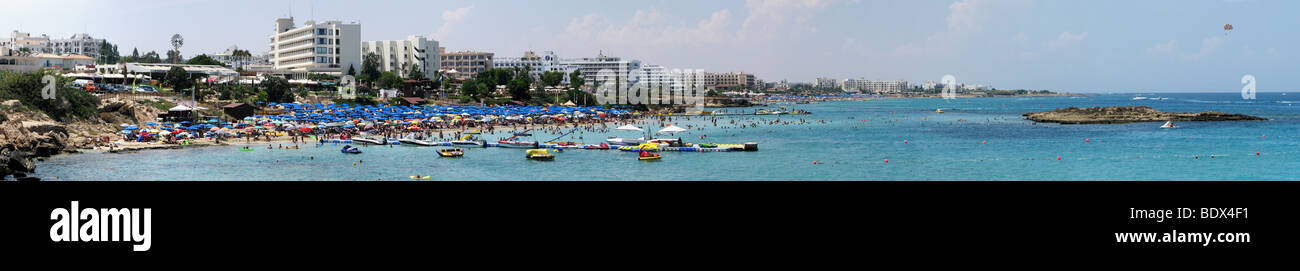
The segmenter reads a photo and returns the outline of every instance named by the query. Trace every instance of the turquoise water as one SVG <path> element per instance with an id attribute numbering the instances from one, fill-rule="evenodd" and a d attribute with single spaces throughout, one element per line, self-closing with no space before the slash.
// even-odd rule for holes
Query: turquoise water
<path id="1" fill-rule="evenodd" d="M 835 102 L 785 106 L 812 111 L 813 115 L 718 117 L 719 125 L 779 120 L 805 123 L 786 125 L 763 125 L 746 129 L 713 127 L 709 119 L 675 120 L 678 125 L 708 125 L 703 129 L 678 134 L 689 142 L 698 142 L 698 135 L 707 134 L 705 142 L 728 143 L 759 142 L 760 152 L 688 153 L 664 152 L 662 161 L 640 162 L 634 152 L 571 150 L 558 154 L 555 162 L 526 161 L 522 149 L 467 148 L 465 158 L 438 158 L 433 147 L 363 147 L 364 155 L 343 155 L 334 144 L 297 150 L 264 150 L 241 152 L 234 146 L 151 151 L 125 154 L 84 154 L 56 156 L 38 164 L 36 176 L 49 180 L 404 180 L 413 175 L 432 175 L 434 180 L 1300 180 L 1300 136 L 1300 108 L 1291 106 L 1300 101 L 1278 93 L 1258 93 L 1258 100 L 1242 100 L 1237 93 L 1194 94 L 1119 94 L 1079 97 L 940 99 L 887 99 Z M 1272 119 L 1265 122 L 1183 122 L 1178 129 L 1157 129 L 1163 123 L 1142 123 L 1115 125 L 1034 125 L 1022 119 L 1021 113 L 1080 106 L 1147 105 L 1166 112 L 1196 112 L 1208 110 L 1255 115 Z M 600 142 L 606 134 L 583 133 L 583 142 Z M 635 137 L 634 133 L 615 131 L 607 135 Z M 1130 100 L 1136 96 L 1168 99 L 1160 100 Z M 939 107 L 947 113 L 933 113 Z M 535 139 L 550 139 L 542 134 Z"/>

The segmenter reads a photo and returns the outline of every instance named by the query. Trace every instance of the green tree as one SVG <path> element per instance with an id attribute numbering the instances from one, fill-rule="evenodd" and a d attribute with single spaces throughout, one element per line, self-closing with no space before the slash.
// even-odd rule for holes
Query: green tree
<path id="1" fill-rule="evenodd" d="M 205 54 L 201 54 L 197 56 L 188 60 L 185 64 L 192 65 L 212 65 L 225 66 L 226 64 L 212 58 Z"/>
<path id="2" fill-rule="evenodd" d="M 382 75 L 382 71 L 380 70 L 381 60 L 380 56 L 374 53 L 367 53 L 364 57 L 362 70 L 361 71 L 361 76 L 365 76 L 364 77 L 368 83 L 372 83 L 380 79 Z"/>
<path id="3" fill-rule="evenodd" d="M 485 83 L 472 79 L 466 81 L 462 83 L 460 93 L 462 96 L 469 97 L 477 101 L 482 101 L 492 92 Z"/>
<path id="4" fill-rule="evenodd" d="M 418 63 L 410 65 L 409 69 L 408 69 L 406 74 L 406 78 L 410 80 L 423 80 L 426 76 L 421 67 Z"/>
<path id="5" fill-rule="evenodd" d="M 140 58 L 141 59 L 136 60 L 141 63 L 161 63 L 162 59 L 160 58 L 159 54 L 154 51 L 147 53 Z"/>
<path id="6" fill-rule="evenodd" d="M 354 79 L 356 75 L 356 71 L 353 65 L 351 64 L 350 64 L 348 69 L 346 75 L 354 76 Z"/>
<path id="7" fill-rule="evenodd" d="M 575 71 L 569 74 L 570 80 L 570 86 L 572 89 L 581 90 L 585 83 L 585 79 L 582 76 L 580 71 Z"/>
<path id="8" fill-rule="evenodd" d="M 327 74 L 321 73 L 309 73 L 308 75 L 308 79 L 312 81 L 331 81 L 340 79 L 338 77 Z"/>
<path id="9" fill-rule="evenodd" d="M 514 77 L 514 72 L 508 69 L 498 68 L 492 68 L 478 73 L 476 76 L 479 82 L 482 83 L 488 84 L 494 87 L 500 85 L 507 85 Z"/>
<path id="10" fill-rule="evenodd" d="M 529 84 L 526 80 L 520 79 L 516 79 L 514 80 L 510 80 L 507 85 L 507 89 L 510 94 L 514 100 L 527 102 L 531 99 L 529 91 Z"/>
<path id="11" fill-rule="evenodd" d="M 174 50 L 170 50 L 168 51 L 167 52 L 167 57 L 166 61 L 169 62 L 174 63 L 178 63 L 182 61 L 183 60 L 183 56 L 181 55 L 179 51 Z"/>
<path id="12" fill-rule="evenodd" d="M 403 82 L 402 78 L 395 73 L 386 71 L 381 73 L 381 75 L 377 81 L 380 87 L 386 89 L 395 89 L 401 87 Z"/>
<path id="13" fill-rule="evenodd" d="M 263 80 L 259 86 L 266 94 L 266 102 L 289 103 L 294 102 L 294 98 L 290 84 L 287 79 L 268 75 L 265 75 Z"/>
<path id="14" fill-rule="evenodd" d="M 191 88 L 194 84 L 194 82 L 186 70 L 178 66 L 174 66 L 164 75 L 164 84 L 171 86 L 175 90 L 179 91 Z"/>
<path id="15" fill-rule="evenodd" d="M 104 64 L 117 64 L 121 59 L 121 57 L 117 50 L 117 46 L 107 42 L 108 41 L 102 41 L 100 48 L 100 55 L 98 59 L 97 58 L 97 63 Z"/>
<path id="16" fill-rule="evenodd" d="M 549 87 L 554 87 L 558 86 L 563 82 L 565 74 L 561 72 L 551 71 L 546 71 L 541 76 L 541 80 L 544 86 Z"/>
<path id="17" fill-rule="evenodd" d="M 40 90 L 47 85 L 41 81 L 45 74 L 40 72 L 16 73 L 17 72 L 0 71 L 0 100 L 19 100 L 23 106 L 38 109 L 53 118 L 63 121 L 79 118 L 91 118 L 97 113 L 98 98 L 88 93 L 74 88 L 63 87 L 72 80 L 55 74 L 57 80 L 55 94 L 56 99 L 45 99 Z M 6 117 L 0 113 L 0 118 Z"/>

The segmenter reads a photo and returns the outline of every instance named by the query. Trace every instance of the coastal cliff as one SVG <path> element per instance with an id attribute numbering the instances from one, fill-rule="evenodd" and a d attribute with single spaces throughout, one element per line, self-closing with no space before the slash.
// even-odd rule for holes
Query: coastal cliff
<path id="1" fill-rule="evenodd" d="M 90 118 L 59 122 L 42 112 L 23 105 L 19 100 L 10 100 L 0 103 L 0 179 L 13 174 L 21 180 L 33 180 L 24 176 L 34 171 L 34 159 L 65 153 L 76 152 L 80 148 L 88 148 L 108 144 L 97 139 L 106 136 L 115 136 L 117 123 L 136 123 L 150 121 L 157 117 L 161 110 L 150 106 L 123 99 L 109 99 L 100 103 L 97 108 L 98 114 Z"/>
<path id="2" fill-rule="evenodd" d="M 1037 122 L 1068 124 L 1118 124 L 1140 122 L 1185 121 L 1260 121 L 1269 119 L 1246 115 L 1217 112 L 1183 113 L 1174 113 L 1162 112 L 1147 106 L 1114 106 L 1112 107 L 1103 107 L 1081 108 L 1073 107 L 1044 112 L 1035 112 L 1022 114 L 1026 119 Z"/>

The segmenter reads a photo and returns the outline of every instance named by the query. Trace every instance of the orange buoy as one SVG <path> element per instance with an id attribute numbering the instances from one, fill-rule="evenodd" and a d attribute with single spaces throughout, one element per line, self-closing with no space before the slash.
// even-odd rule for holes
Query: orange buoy
<path id="1" fill-rule="evenodd" d="M 889 162 L 889 159 L 884 159 L 884 162 L 887 163 Z"/>
<path id="2" fill-rule="evenodd" d="M 813 161 L 814 166 L 815 165 L 819 164 L 818 161 Z"/>
<path id="3" fill-rule="evenodd" d="M 906 144 L 910 142 L 907 140 L 904 141 L 905 145 Z"/>
<path id="4" fill-rule="evenodd" d="M 1085 143 L 1090 143 L 1090 139 L 1086 138 L 1085 141 Z"/>
<path id="5" fill-rule="evenodd" d="M 1059 155 L 1056 160 L 1061 160 L 1061 158 Z"/>
<path id="6" fill-rule="evenodd" d="M 1259 152 L 1257 152 L 1256 155 L 1259 156 L 1262 154 Z"/>

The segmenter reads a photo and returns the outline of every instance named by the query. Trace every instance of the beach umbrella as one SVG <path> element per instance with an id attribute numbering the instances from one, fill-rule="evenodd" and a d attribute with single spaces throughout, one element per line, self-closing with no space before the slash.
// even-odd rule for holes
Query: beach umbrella
<path id="1" fill-rule="evenodd" d="M 154 122 L 148 122 L 144 124 L 148 125 L 158 125 L 158 123 Z"/>
<path id="2" fill-rule="evenodd" d="M 616 128 L 616 130 L 627 131 L 642 131 L 644 130 L 640 128 L 632 125 L 626 125 L 624 126 L 623 126 Z"/>
<path id="3" fill-rule="evenodd" d="M 134 130 L 138 129 L 138 127 L 132 126 L 131 127 L 127 127 L 123 130 L 131 131 L 129 130 Z"/>
<path id="4" fill-rule="evenodd" d="M 131 125 L 129 124 L 123 123 L 119 125 L 122 127 L 127 127 Z"/>
<path id="5" fill-rule="evenodd" d="M 672 134 L 670 133 L 683 132 L 688 130 L 675 126 L 671 126 L 671 125 L 658 131 L 658 134 L 662 134 L 667 133 Z"/>

